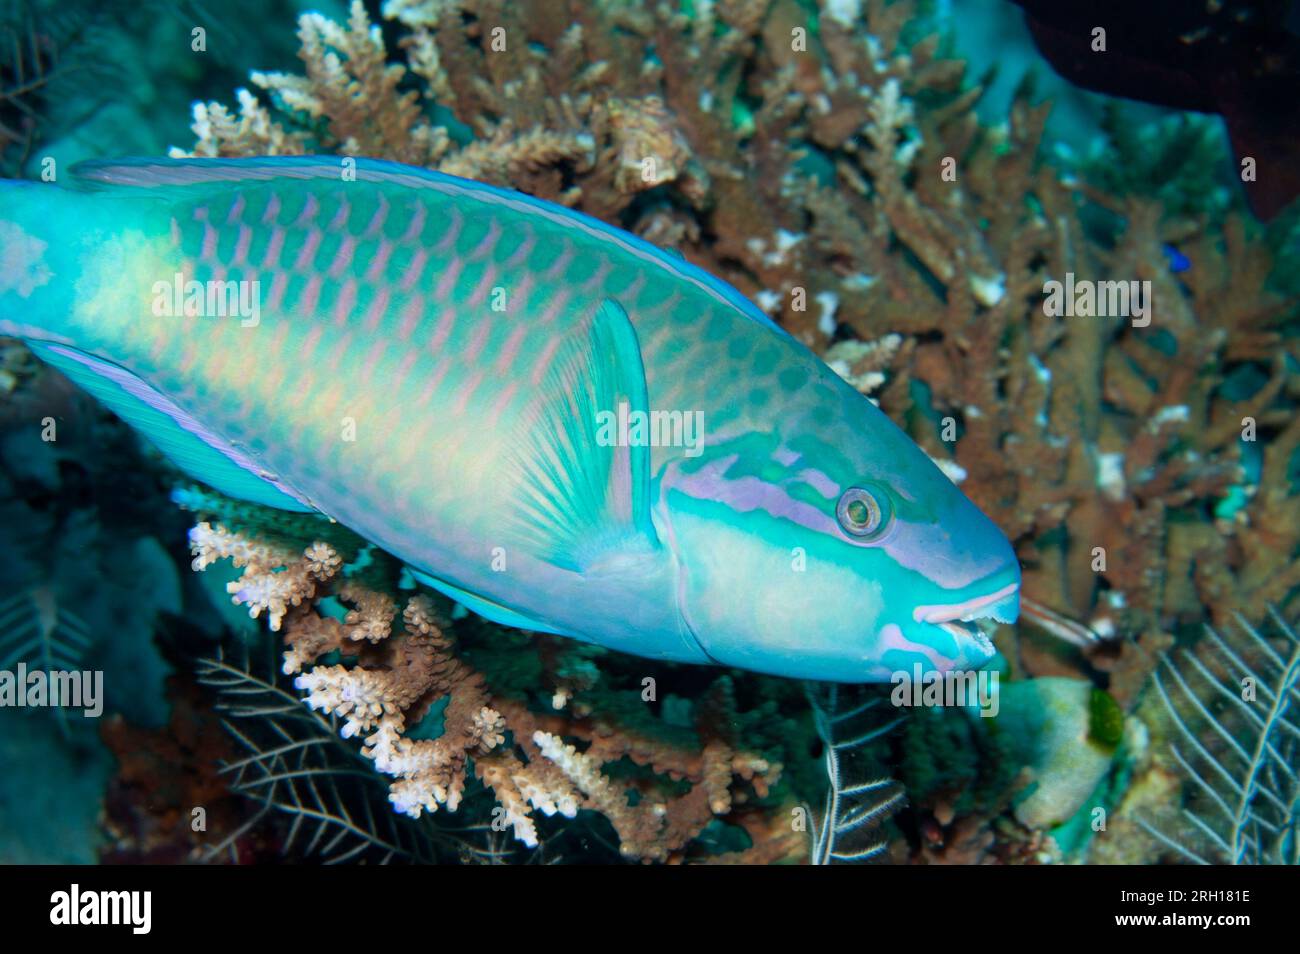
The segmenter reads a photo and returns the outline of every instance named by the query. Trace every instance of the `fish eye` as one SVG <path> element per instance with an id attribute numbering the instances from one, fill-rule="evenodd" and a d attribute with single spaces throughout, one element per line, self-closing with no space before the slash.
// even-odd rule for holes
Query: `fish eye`
<path id="1" fill-rule="evenodd" d="M 836 511 L 837 518 L 844 531 L 853 536 L 861 538 L 877 537 L 888 526 L 891 514 L 887 495 L 881 490 L 872 490 L 862 487 L 851 487 L 844 491 L 837 504 Z"/>

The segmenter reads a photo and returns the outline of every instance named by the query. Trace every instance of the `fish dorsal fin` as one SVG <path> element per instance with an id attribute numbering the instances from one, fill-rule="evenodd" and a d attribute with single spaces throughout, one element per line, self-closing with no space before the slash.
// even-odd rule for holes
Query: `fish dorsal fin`
<path id="1" fill-rule="evenodd" d="M 612 299 L 605 299 L 583 333 L 577 333 L 560 348 L 532 408 L 521 423 L 512 477 L 517 486 L 513 511 L 517 530 L 535 555 L 561 567 L 584 572 L 622 564 L 657 553 L 660 547 L 650 514 L 650 451 L 647 440 L 627 440 L 619 421 L 648 420 L 648 399 L 644 367 L 637 335 L 624 309 Z"/>
<path id="2" fill-rule="evenodd" d="M 70 347 L 28 340 L 31 351 L 95 397 L 154 444 L 162 454 L 195 479 L 207 484 L 227 496 L 285 510 L 308 512 L 313 509 L 249 457 L 207 429 L 174 402 L 125 368 Z"/>

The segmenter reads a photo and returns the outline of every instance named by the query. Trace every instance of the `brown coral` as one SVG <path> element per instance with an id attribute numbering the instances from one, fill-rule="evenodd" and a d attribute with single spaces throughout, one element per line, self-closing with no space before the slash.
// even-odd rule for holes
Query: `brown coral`
<path id="1" fill-rule="evenodd" d="M 389 797 L 396 811 L 412 816 L 460 806 L 470 769 L 495 795 L 501 811 L 496 821 L 529 848 L 540 841 L 532 812 L 573 817 L 581 807 L 604 814 L 617 832 L 624 857 L 666 861 L 682 850 L 716 816 L 729 816 L 742 802 L 741 787 L 765 797 L 782 768 L 743 750 L 719 728 L 732 722 L 735 704 L 724 681 L 709 699 L 700 718 L 704 749 L 697 752 L 632 732 L 574 705 L 572 717 L 534 714 L 522 701 L 493 695 L 481 674 L 457 655 L 448 625 L 425 595 L 410 596 L 403 608 L 401 626 L 395 632 L 396 604 L 388 592 L 341 575 L 343 560 L 335 547 L 317 541 L 301 552 L 202 521 L 191 534 L 197 570 L 227 557 L 245 572 L 228 589 L 256 615 L 267 610 L 271 627 L 284 631 L 284 673 L 294 675 L 308 705 L 341 719 L 341 735 L 363 739 L 362 753 L 391 778 Z M 627 785 L 604 776 L 603 766 L 625 757 L 669 779 L 691 783 L 686 794 L 666 795 L 637 782 L 641 797 L 632 802 Z M 442 731 L 435 739 L 410 739 L 409 732 L 442 699 Z M 321 612 L 319 601 L 331 594 L 352 607 L 341 622 Z M 351 661 L 326 666 L 318 660 L 335 651 Z M 568 680 L 563 703 L 582 690 L 581 681 Z"/>

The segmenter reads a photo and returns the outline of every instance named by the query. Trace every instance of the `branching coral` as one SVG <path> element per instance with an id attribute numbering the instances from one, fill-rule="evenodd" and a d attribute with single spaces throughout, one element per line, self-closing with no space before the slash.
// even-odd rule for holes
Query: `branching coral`
<path id="1" fill-rule="evenodd" d="M 362 738 L 362 754 L 390 778 L 389 800 L 397 811 L 418 819 L 424 812 L 459 809 L 471 770 L 493 792 L 499 805 L 493 827 L 509 827 L 520 843 L 533 848 L 540 842 L 534 815 L 574 817 L 581 808 L 606 816 L 618 836 L 620 852 L 627 858 L 663 861 L 678 857 L 715 817 L 747 823 L 749 792 L 763 799 L 780 776 L 781 766 L 740 748 L 726 727 L 735 723 L 735 703 L 722 679 L 699 708 L 699 748 L 667 742 L 622 726 L 570 700 L 583 695 L 583 681 L 560 676 L 565 688 L 555 696 L 573 715 L 535 714 L 524 700 L 494 694 L 483 675 L 457 653 L 448 620 L 424 594 L 407 597 L 398 627 L 395 580 L 382 589 L 373 570 L 364 583 L 341 548 L 318 540 L 301 550 L 203 521 L 190 536 L 196 570 L 228 557 L 243 573 L 226 587 L 235 603 L 247 605 L 254 616 L 266 612 L 271 629 L 284 633 L 283 672 L 293 675 L 309 706 L 341 720 L 341 736 Z M 188 505 L 250 521 L 252 509 L 199 494 L 181 496 Z M 624 758 L 651 771 L 650 777 L 611 777 L 605 767 Z M 351 607 L 338 618 L 323 607 L 328 598 Z M 427 738 L 426 722 L 442 723 L 440 731 Z M 331 664 L 324 660 L 336 654 L 347 661 Z M 798 850 L 787 840 L 785 852 Z"/>

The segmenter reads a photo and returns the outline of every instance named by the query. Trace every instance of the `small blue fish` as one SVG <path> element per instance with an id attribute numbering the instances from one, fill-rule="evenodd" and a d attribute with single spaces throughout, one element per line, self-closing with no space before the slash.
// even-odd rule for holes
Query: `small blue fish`
<path id="1" fill-rule="evenodd" d="M 1188 270 L 1191 268 L 1191 261 L 1176 248 L 1168 244 L 1163 244 L 1162 249 L 1169 262 L 1169 270 L 1175 274 L 1179 274 Z"/>

